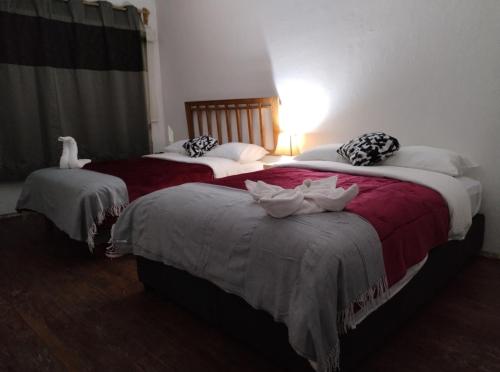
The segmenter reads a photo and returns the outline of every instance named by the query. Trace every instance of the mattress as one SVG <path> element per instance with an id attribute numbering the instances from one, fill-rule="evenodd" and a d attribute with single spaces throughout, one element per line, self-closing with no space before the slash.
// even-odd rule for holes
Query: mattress
<path id="1" fill-rule="evenodd" d="M 470 199 L 471 205 L 472 216 L 476 215 L 480 210 L 482 199 L 482 184 L 478 181 L 468 177 L 457 177 L 457 180 L 459 180 L 465 188 Z"/>

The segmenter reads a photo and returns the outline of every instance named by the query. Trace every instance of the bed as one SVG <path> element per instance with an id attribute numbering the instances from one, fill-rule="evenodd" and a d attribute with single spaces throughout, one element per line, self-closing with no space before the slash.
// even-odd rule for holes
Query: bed
<path id="1" fill-rule="evenodd" d="M 387 166 L 357 167 L 339 163 L 305 161 L 213 181 L 209 185 L 193 184 L 180 186 L 149 195 L 138 203 L 133 203 L 117 222 L 112 243 L 125 253 L 133 253 L 137 256 L 138 274 L 145 286 L 161 292 L 171 299 L 254 346 L 294 370 L 310 369 L 309 362 L 320 371 L 350 370 L 434 294 L 482 247 L 484 217 L 477 212 L 480 201 L 480 185 L 468 178 L 460 179 L 432 172 Z M 243 189 L 245 180 L 261 180 L 291 189 L 306 179 L 322 179 L 336 176 L 341 187 L 358 184 L 361 192 L 342 212 L 300 216 L 280 220 L 271 218 L 262 213 Z M 160 216 L 171 216 L 169 226 L 162 225 Z M 373 269 L 380 265 L 382 259 L 383 276 Z M 358 295 L 349 295 L 353 287 Z M 181 228 L 189 221 L 191 226 Z"/>
<path id="2" fill-rule="evenodd" d="M 263 169 L 262 161 L 240 162 L 225 158 L 207 157 L 192 158 L 179 152 L 165 152 L 132 159 L 94 162 L 85 165 L 83 169 L 69 169 L 49 168 L 36 171 L 28 176 L 17 204 L 17 210 L 31 210 L 42 214 L 58 228 L 75 240 L 86 242 L 91 252 L 96 243 L 109 241 L 109 229 L 129 203 L 142 196 L 157 190 L 189 182 L 209 182 L 217 178 Z M 278 97 L 185 102 L 185 108 L 189 138 L 207 134 L 218 139 L 218 143 L 240 142 L 259 145 L 272 152 L 277 142 L 278 120 L 277 112 Z"/>

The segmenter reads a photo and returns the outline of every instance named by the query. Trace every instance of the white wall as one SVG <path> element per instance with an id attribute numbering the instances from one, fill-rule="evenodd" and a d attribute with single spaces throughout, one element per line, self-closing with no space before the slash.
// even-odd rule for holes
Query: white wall
<path id="1" fill-rule="evenodd" d="M 300 130 L 310 133 L 306 136 L 306 147 L 333 141 L 341 142 L 366 131 L 383 130 L 395 135 L 404 144 L 425 144 L 453 149 L 469 156 L 482 166 L 476 173 L 484 185 L 483 211 L 487 217 L 486 250 L 500 254 L 500 148 L 500 49 L 500 2 L 496 0 L 375 0 L 368 2 L 345 0 L 272 0 L 237 1 L 231 0 L 167 0 L 157 2 L 160 33 L 159 38 L 165 108 L 165 124 L 170 127 L 177 139 L 186 136 L 183 102 L 187 100 L 247 97 L 272 95 L 278 92 L 285 108 L 301 119 Z M 306 116 L 292 104 L 303 99 L 308 104 Z"/>
<path id="2" fill-rule="evenodd" d="M 252 8 L 252 3 L 248 2 L 224 0 L 220 1 L 180 1 L 157 1 L 160 31 L 159 38 L 166 126 L 172 129 L 178 139 L 187 135 L 186 119 L 184 112 L 184 102 L 188 100 L 211 98 L 230 98 L 271 95 L 275 92 L 271 64 L 266 48 L 266 43 L 257 19 L 252 15 L 248 17 L 244 14 Z"/>

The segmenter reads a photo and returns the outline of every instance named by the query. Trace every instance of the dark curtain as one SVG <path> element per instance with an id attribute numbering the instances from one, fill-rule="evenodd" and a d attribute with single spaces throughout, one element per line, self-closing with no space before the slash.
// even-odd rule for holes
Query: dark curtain
<path id="1" fill-rule="evenodd" d="M 126 158 L 148 153 L 150 149 L 146 87 L 145 39 L 143 26 L 136 8 L 128 5 L 126 11 L 114 9 L 109 2 L 99 2 L 99 7 L 86 5 L 79 0 L 0 0 L 0 180 L 19 179 L 36 169 L 58 164 L 62 145 L 56 140 L 60 136 L 73 136 L 77 141 L 79 148 L 79 157 L 97 160 Z"/>

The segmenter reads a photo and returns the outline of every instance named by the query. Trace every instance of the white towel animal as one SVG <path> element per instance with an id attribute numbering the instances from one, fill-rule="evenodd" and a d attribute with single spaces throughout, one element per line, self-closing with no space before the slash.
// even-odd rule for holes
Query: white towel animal
<path id="1" fill-rule="evenodd" d="M 60 159 L 60 168 L 82 168 L 86 164 L 92 161 L 89 159 L 78 159 L 78 149 L 76 141 L 73 137 L 65 136 L 67 137 L 59 137 L 57 141 L 63 142 L 63 148 L 62 155 Z"/>
<path id="2" fill-rule="evenodd" d="M 283 218 L 290 215 L 294 215 L 318 213 L 328 211 L 342 211 L 347 203 L 357 196 L 359 189 L 356 184 L 351 185 L 347 190 L 336 187 L 337 179 L 336 175 L 328 178 L 313 181 L 308 179 L 298 186 L 293 189 L 283 189 L 281 186 L 271 185 L 261 181 L 254 182 L 249 180 L 245 181 L 247 189 L 253 197 L 266 211 L 270 215 L 277 218 Z"/>

